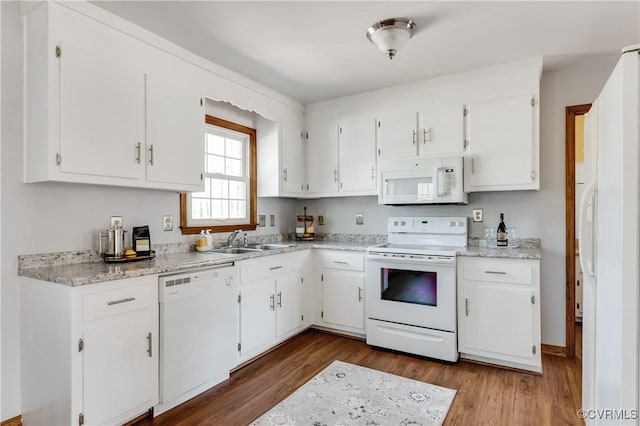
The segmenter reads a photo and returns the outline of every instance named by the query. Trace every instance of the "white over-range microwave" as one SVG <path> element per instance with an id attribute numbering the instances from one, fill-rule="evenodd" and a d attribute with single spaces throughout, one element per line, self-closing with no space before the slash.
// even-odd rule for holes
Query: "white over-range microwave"
<path id="1" fill-rule="evenodd" d="M 379 204 L 393 205 L 446 204 L 468 204 L 468 194 L 463 191 L 463 156 L 427 158 L 404 160 L 387 160 L 380 163 L 380 177 L 378 199 Z"/>

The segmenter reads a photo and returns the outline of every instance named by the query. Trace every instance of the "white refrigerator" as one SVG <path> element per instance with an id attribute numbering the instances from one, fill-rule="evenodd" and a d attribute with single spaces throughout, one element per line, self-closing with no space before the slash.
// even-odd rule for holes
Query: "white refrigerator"
<path id="1" fill-rule="evenodd" d="M 640 136 L 639 101 L 640 97 L 639 46 L 623 49 L 622 56 L 585 119 L 585 162 L 584 179 L 586 187 L 580 205 L 579 235 L 580 261 L 583 272 L 583 407 L 586 411 L 586 424 L 638 424 L 640 370 L 638 366 L 640 259 L 639 242 L 640 238 L 639 193 Z"/>

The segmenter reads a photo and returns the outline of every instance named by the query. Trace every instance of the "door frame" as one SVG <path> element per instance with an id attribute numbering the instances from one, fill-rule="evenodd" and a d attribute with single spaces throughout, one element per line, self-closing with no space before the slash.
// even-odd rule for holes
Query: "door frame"
<path id="1" fill-rule="evenodd" d="M 565 107 L 566 118 L 565 123 L 565 195 L 566 199 L 565 203 L 566 244 L 566 338 L 565 349 L 567 357 L 572 358 L 575 356 L 575 271 L 576 233 L 575 213 L 576 209 L 575 190 L 575 116 L 584 115 L 591 109 L 591 104 L 584 104 Z"/>

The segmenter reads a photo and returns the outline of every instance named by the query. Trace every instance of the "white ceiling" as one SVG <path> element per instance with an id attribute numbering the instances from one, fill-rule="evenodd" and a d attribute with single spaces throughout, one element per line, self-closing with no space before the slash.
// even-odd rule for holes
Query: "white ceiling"
<path id="1" fill-rule="evenodd" d="M 631 1 L 508 2 L 400 1 L 255 1 L 94 1 L 100 6 L 218 64 L 233 70 L 303 103 L 308 103 L 443 75 L 543 56 L 545 70 L 599 57 L 619 54 L 622 47 L 640 43 L 640 1 Z M 391 62 L 366 39 L 366 30 L 373 22 L 392 17 L 405 17 L 417 23 L 417 33 Z"/>

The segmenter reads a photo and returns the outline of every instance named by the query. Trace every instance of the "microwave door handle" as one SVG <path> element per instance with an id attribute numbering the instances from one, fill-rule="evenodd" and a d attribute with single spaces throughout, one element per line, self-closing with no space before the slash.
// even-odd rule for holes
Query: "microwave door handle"
<path id="1" fill-rule="evenodd" d="M 445 195 L 443 191 L 444 187 L 444 173 L 443 168 L 437 168 L 435 177 L 436 181 L 437 194 L 437 198 L 441 198 Z"/>

